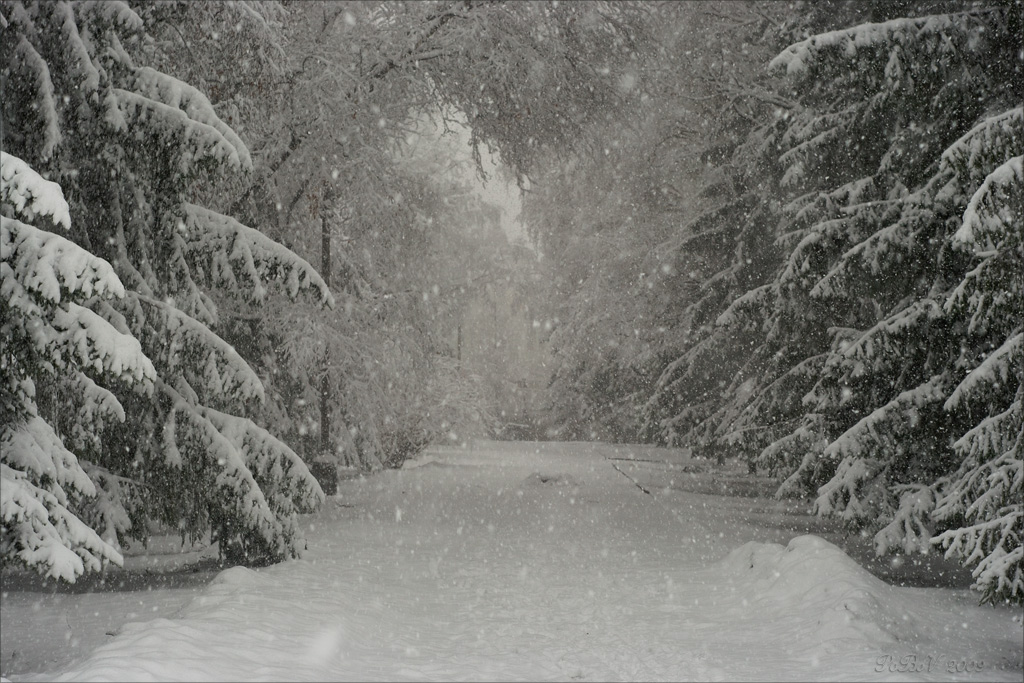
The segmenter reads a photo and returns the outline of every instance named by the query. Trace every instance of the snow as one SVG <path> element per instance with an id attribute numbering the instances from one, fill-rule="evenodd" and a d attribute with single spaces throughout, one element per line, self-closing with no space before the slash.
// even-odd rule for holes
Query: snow
<path id="1" fill-rule="evenodd" d="M 53 224 L 66 230 L 70 229 L 70 219 L 69 208 L 59 184 L 44 179 L 25 162 L 17 157 L 0 151 L 0 197 L 6 203 L 10 203 L 16 212 L 31 221 L 38 216 L 50 216 Z"/>
<path id="2" fill-rule="evenodd" d="M 34 77 L 38 110 L 43 122 L 41 134 L 42 142 L 40 149 L 40 157 L 44 160 L 50 159 L 62 139 L 58 118 L 54 88 L 47 62 L 24 36 L 20 36 L 15 55 L 22 61 L 25 69 L 34 72 Z M 15 5 L 13 13 L 16 19 L 24 19 L 24 16 L 18 17 L 20 5 Z"/>
<path id="3" fill-rule="evenodd" d="M 95 495 L 95 489 L 93 483 L 79 465 L 76 457 L 65 448 L 60 438 L 49 424 L 38 416 L 33 416 L 13 428 L 5 429 L 0 440 L 6 452 L 8 461 L 19 468 L 49 479 L 60 487 L 70 487 L 87 496 Z M 60 504 L 67 504 L 67 499 L 61 499 Z M 63 496 L 62 492 L 58 492 L 57 496 Z"/>
<path id="4" fill-rule="evenodd" d="M 962 225 L 954 235 L 955 240 L 973 245 L 984 251 L 994 250 L 996 241 L 993 237 L 1001 237 L 1003 232 L 1015 224 L 1015 215 L 1020 210 L 1011 205 L 1003 207 L 1000 212 L 998 204 L 994 211 L 987 205 L 986 200 L 993 201 L 991 197 L 1000 192 L 1012 197 L 1012 188 L 1020 186 L 1024 181 L 1024 156 L 1018 156 L 1010 159 L 990 173 L 972 197 L 963 215 Z"/>
<path id="5" fill-rule="evenodd" d="M 987 167 L 987 158 L 1004 150 L 1013 148 L 1013 142 L 1024 125 L 1024 107 L 1019 106 L 996 115 L 983 119 L 944 151 L 941 156 L 942 167 L 951 168 L 960 163 L 969 170 Z"/>
<path id="6" fill-rule="evenodd" d="M 66 507 L 67 501 L 63 490 L 58 487 L 47 490 L 35 485 L 24 473 L 0 463 L 0 512 L 6 529 L 22 543 L 17 553 L 18 560 L 46 571 L 45 575 L 72 583 L 86 570 L 99 571 L 105 562 L 121 564 L 122 558 L 118 551 L 99 537 L 93 529 L 86 525 Z"/>
<path id="7" fill-rule="evenodd" d="M 92 59 L 86 37 L 80 33 L 73 6 L 67 3 L 58 3 L 53 9 L 56 20 L 60 22 L 60 28 L 63 34 L 62 39 L 70 58 L 70 71 L 78 80 L 78 88 L 85 93 L 94 93 L 100 86 L 101 76 Z"/>
<path id="8" fill-rule="evenodd" d="M 63 301 L 62 292 L 78 292 L 87 297 L 95 295 L 102 297 L 123 297 L 126 291 L 109 263 L 60 236 L 13 219 L 0 216 L 0 246 L 3 250 L 3 261 L 9 266 L 12 279 L 16 279 L 25 290 L 50 302 L 57 303 Z"/>
<path id="9" fill-rule="evenodd" d="M 251 296 L 256 303 L 263 301 L 265 294 L 264 281 L 277 278 L 285 285 L 288 295 L 295 300 L 301 290 L 312 290 L 319 302 L 328 307 L 334 307 L 335 303 L 330 289 L 313 266 L 290 250 L 254 229 L 244 225 L 230 217 L 187 202 L 183 206 L 185 239 L 190 256 L 197 259 L 206 254 L 214 254 L 209 267 L 208 284 L 212 287 L 239 289 L 238 276 L 242 276 L 245 286 L 251 289 Z"/>
<path id="10" fill-rule="evenodd" d="M 235 132 L 218 117 L 207 97 L 191 85 L 148 67 L 139 67 L 133 73 L 132 91 L 114 89 L 124 113 L 129 113 L 143 121 L 148 120 L 158 129 L 173 130 L 183 136 L 183 172 L 190 170 L 188 162 L 209 155 L 237 170 L 248 170 L 252 168 L 252 161 L 248 148 Z"/>
<path id="11" fill-rule="evenodd" d="M 780 529 L 778 516 L 755 520 L 755 499 L 706 495 L 678 486 L 699 464 L 678 451 L 615 448 L 593 444 L 503 444 L 476 441 L 467 448 L 434 448 L 408 467 L 345 481 L 319 514 L 303 517 L 310 548 L 303 558 L 261 569 L 229 568 L 202 589 L 190 585 L 175 599 L 165 591 L 48 596 L 3 589 L 4 675 L 16 680 L 589 680 L 1021 680 L 1020 610 L 975 606 L 976 597 L 958 589 L 894 587 L 873 576 L 824 538 Z M 82 659 L 15 670 L 7 651 L 44 652 L 36 639 L 50 639 L 54 650 L 69 649 L 64 637 L 77 638 Z M 103 636 L 67 635 L 89 609 Z M 66 624 L 51 617 L 55 610 L 69 616 Z M 113 610 L 126 610 L 122 619 L 110 619 Z"/>
<path id="12" fill-rule="evenodd" d="M 265 390 L 259 377 L 235 349 L 200 321 L 182 311 L 171 303 L 132 292 L 130 296 L 148 305 L 160 319 L 160 326 L 172 342 L 187 350 L 195 359 L 193 366 L 203 369 L 194 380 L 199 385 L 212 392 L 229 393 L 237 398 L 264 400 Z M 210 368 L 216 369 L 216 377 L 209 377 Z M 188 389 L 185 393 L 191 395 L 192 390 Z M 183 399 L 187 404 L 189 398 Z"/>
<path id="13" fill-rule="evenodd" d="M 986 357 L 979 366 L 970 372 L 960 383 L 945 402 L 944 409 L 948 411 L 955 410 L 968 396 L 976 391 L 980 385 L 990 384 L 997 384 L 1012 381 L 1014 359 L 1019 358 L 1024 354 L 1024 333 L 1019 333 L 1009 338 L 997 349 Z"/>
<path id="14" fill-rule="evenodd" d="M 118 24 L 127 29 L 138 31 L 143 29 L 145 22 L 132 10 L 128 4 L 119 0 L 104 0 L 100 2 L 94 1 L 78 2 L 79 12 L 90 12 L 94 14 L 104 22 Z"/>
<path id="15" fill-rule="evenodd" d="M 880 46 L 888 47 L 895 43 L 907 42 L 909 37 L 940 33 L 954 26 L 953 19 L 948 14 L 914 18 L 899 18 L 879 23 L 867 23 L 851 28 L 837 30 L 817 35 L 789 46 L 768 64 L 769 71 L 784 67 L 789 75 L 803 75 L 809 66 L 817 62 L 820 53 L 827 49 L 840 49 L 849 58 L 855 57 L 860 48 L 874 49 Z M 895 69 L 890 56 L 890 64 L 887 68 L 887 72 Z"/>

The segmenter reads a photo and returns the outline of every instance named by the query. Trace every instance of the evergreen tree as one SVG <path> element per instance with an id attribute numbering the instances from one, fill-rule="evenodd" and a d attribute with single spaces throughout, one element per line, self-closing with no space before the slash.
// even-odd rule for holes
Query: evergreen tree
<path id="1" fill-rule="evenodd" d="M 263 399 L 264 389 L 257 375 L 215 331 L 220 315 L 212 291 L 258 304 L 267 296 L 266 283 L 277 280 L 290 298 L 309 290 L 322 304 L 334 304 L 324 281 L 308 263 L 252 228 L 192 201 L 224 171 L 243 173 L 252 167 L 249 152 L 235 132 L 218 117 L 204 94 L 185 83 L 135 61 L 149 43 L 144 21 L 125 3 L 10 2 L 1 6 L 5 24 L 0 46 L 3 69 L 3 146 L 63 187 L 68 200 L 73 238 L 78 244 L 109 262 L 126 289 L 122 300 L 96 302 L 95 311 L 122 334 L 135 336 L 156 370 L 151 385 L 140 383 L 118 398 L 129 417 L 123 425 L 109 425 L 99 438 L 75 443 L 78 457 L 95 466 L 92 481 L 103 504 L 104 529 L 115 530 L 119 539 L 147 538 L 147 519 L 159 520 L 193 539 L 212 529 L 223 555 L 234 561 L 258 562 L 295 555 L 304 546 L 295 514 L 315 509 L 324 494 L 295 452 L 244 416 Z M 76 409 L 86 395 L 48 385 L 36 389 L 50 398 L 50 421 L 62 435 L 76 435 Z"/>
<path id="2" fill-rule="evenodd" d="M 1021 491 L 1020 353 L 1015 343 L 1023 324 L 1020 155 L 1024 149 L 1024 131 L 1019 103 L 1024 98 L 1019 47 L 1024 32 L 1019 5 L 977 8 L 961 13 L 897 19 L 816 36 L 788 48 L 776 59 L 803 87 L 809 107 L 789 126 L 783 161 L 795 186 L 804 174 L 829 175 L 846 184 L 829 193 L 827 208 L 818 196 L 803 205 L 813 224 L 789 259 L 788 272 L 801 272 L 780 282 L 830 310 L 834 327 L 819 382 L 805 399 L 805 427 L 816 426 L 826 445 L 807 452 L 787 484 L 817 486 L 819 514 L 836 514 L 855 523 L 886 524 L 875 537 L 879 553 L 894 545 L 926 551 L 933 530 L 949 529 L 936 539 L 973 568 L 984 600 L 1024 599 Z M 832 169 L 854 170 L 848 177 Z"/>
<path id="3" fill-rule="evenodd" d="M 735 300 L 718 322 L 727 327 L 753 320 L 767 334 L 755 353 L 767 362 L 751 393 L 729 392 L 735 418 L 714 425 L 717 432 L 755 451 L 759 463 L 789 475 L 779 493 L 817 492 L 817 512 L 876 528 L 876 549 L 881 553 L 893 546 L 926 551 L 934 541 L 973 567 L 984 600 L 1022 600 L 1020 400 L 1020 356 L 1016 340 L 1022 325 L 1019 174 L 1022 137 L 1019 103 L 1023 98 L 1019 45 L 1023 34 L 1019 2 L 952 13 L 893 19 L 815 35 L 785 49 L 771 64 L 789 74 L 799 106 L 760 131 L 759 156 L 778 163 L 776 196 L 781 203 L 776 241 L 785 256 L 769 284 Z"/>
<path id="4" fill-rule="evenodd" d="M 3 215 L 0 219 L 0 338 L 4 339 L 0 370 L 0 513 L 2 520 L 1 559 L 37 568 L 42 574 L 72 582 L 86 570 L 99 570 L 106 562 L 123 563 L 116 539 L 116 526 L 127 521 L 99 493 L 95 480 L 112 481 L 117 478 L 97 464 L 80 460 L 71 449 L 97 443 L 105 421 L 125 422 L 125 409 L 113 393 L 93 379 L 136 386 L 145 396 L 151 396 L 157 373 L 135 337 L 122 333 L 93 311 L 96 303 L 125 297 L 125 290 L 110 264 L 47 229 L 69 230 L 71 222 L 67 204 L 58 184 L 45 180 L 20 159 L 0 151 L 0 203 Z M 75 393 L 78 399 L 73 417 L 74 431 L 61 437 L 54 428 L 56 421 L 39 407 L 37 390 L 50 384 Z"/>

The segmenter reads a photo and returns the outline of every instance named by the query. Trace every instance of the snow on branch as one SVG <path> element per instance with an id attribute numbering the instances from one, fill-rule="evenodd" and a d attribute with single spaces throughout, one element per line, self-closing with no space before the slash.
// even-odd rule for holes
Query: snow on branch
<path id="1" fill-rule="evenodd" d="M 17 560 L 49 576 L 72 582 L 86 570 L 100 570 L 105 561 L 122 564 L 121 555 L 69 510 L 69 490 L 81 496 L 93 496 L 96 492 L 94 485 L 74 454 L 67 450 L 60 438 L 46 421 L 33 414 L 20 424 L 7 424 L 0 426 L 0 511 L 5 531 L 5 546 L 9 543 Z"/>
<path id="2" fill-rule="evenodd" d="M 934 515 L 939 520 L 952 519 L 962 514 L 970 525 L 955 524 L 958 528 L 950 529 L 936 536 L 931 543 L 945 547 L 947 557 L 958 557 L 966 565 L 976 565 L 972 571 L 975 581 L 974 588 L 983 593 L 983 600 L 994 602 L 997 596 L 1020 600 L 1024 595 L 1024 507 L 1020 502 L 1024 489 L 1024 465 L 1018 436 L 1017 453 L 1008 452 L 993 461 L 982 464 L 964 473 L 940 500 Z"/>
<path id="3" fill-rule="evenodd" d="M 1022 459 L 1024 455 L 1024 383 L 1019 383 L 1016 389 L 1015 396 L 1004 411 L 988 416 L 954 443 L 954 448 L 963 458 L 960 479 L 947 491 L 947 495 L 942 502 L 943 508 L 936 513 L 945 516 L 966 512 L 953 504 L 957 487 L 971 487 L 971 476 L 963 473 L 986 466 L 985 463 L 1000 462 L 1012 464 L 1012 468 L 1024 474 Z M 977 488 L 979 493 L 989 493 L 989 485 Z M 954 505 L 946 510 L 945 505 Z"/>
<path id="4" fill-rule="evenodd" d="M 1005 240 L 1005 232 L 1016 229 L 1019 233 L 1024 214 L 1021 208 L 1021 200 L 1024 196 L 1024 170 L 1022 166 L 1023 155 L 1008 160 L 990 173 L 972 197 L 964 213 L 962 225 L 954 235 L 954 239 L 974 246 L 976 250 L 984 252 L 996 249 L 996 245 Z"/>
<path id="5" fill-rule="evenodd" d="M 248 149 L 234 131 L 218 117 L 206 97 L 195 88 L 162 73 L 145 67 L 137 70 L 132 84 L 137 91 L 115 88 L 111 90 L 121 116 L 108 114 L 107 120 L 116 130 L 134 123 L 140 135 L 155 133 L 164 139 L 172 138 L 180 172 L 187 175 L 202 159 L 211 158 L 239 170 L 251 170 L 252 162 Z"/>
<path id="6" fill-rule="evenodd" d="M 64 369 L 68 365 L 89 367 L 102 374 L 110 374 L 131 383 L 139 383 L 146 387 L 155 377 L 155 369 L 135 338 L 119 331 L 94 312 L 70 300 L 74 296 L 124 296 L 124 290 L 109 264 L 61 237 L 11 219 L 0 217 L 0 293 L 11 310 L 18 311 L 14 321 L 18 330 L 44 358 Z"/>
<path id="7" fill-rule="evenodd" d="M 171 364 L 170 371 L 182 371 L 173 364 L 182 362 L 183 357 L 191 353 L 192 360 L 188 367 L 205 388 L 215 395 L 229 395 L 244 399 L 264 400 L 264 388 L 258 376 L 235 349 L 201 322 L 190 316 L 169 303 L 131 291 L 128 297 L 146 305 L 161 318 L 154 326 L 163 332 L 164 337 L 153 341 L 166 345 L 170 351 L 165 361 Z"/>
<path id="8" fill-rule="evenodd" d="M 948 411 L 954 410 L 972 394 L 977 393 L 981 385 L 1005 384 L 1016 379 L 1015 375 L 1020 372 L 1024 358 L 1024 333 L 1018 333 L 1008 339 L 995 351 L 988 355 L 980 365 L 969 373 L 959 384 L 944 404 L 944 409 Z"/>
<path id="9" fill-rule="evenodd" d="M 59 125 L 53 84 L 48 66 L 46 62 L 26 38 L 22 36 L 15 51 L 15 59 L 20 61 L 29 74 L 35 86 L 36 108 L 43 120 L 42 143 L 40 150 L 40 157 L 44 160 L 50 159 L 62 138 Z"/>
<path id="10" fill-rule="evenodd" d="M 161 137 L 180 136 L 173 144 L 179 157 L 179 172 L 189 173 L 196 163 L 207 157 L 229 164 L 237 169 L 242 168 L 242 162 L 237 149 L 232 146 L 216 128 L 201 122 L 194 121 L 183 111 L 126 90 L 114 89 L 113 93 L 126 126 L 129 121 L 138 125 L 140 132 L 157 132 Z"/>
<path id="11" fill-rule="evenodd" d="M 97 373 L 115 376 L 132 383 L 147 385 L 155 378 L 156 373 L 151 361 L 143 354 L 139 341 L 132 336 L 123 334 L 94 312 L 74 303 L 68 303 L 65 308 L 57 308 L 53 313 L 52 326 L 60 335 L 57 341 L 61 346 L 74 354 L 78 365 L 91 368 Z"/>
<path id="12" fill-rule="evenodd" d="M 858 455 L 882 448 L 882 442 L 892 437 L 892 433 L 905 422 L 914 422 L 918 410 L 945 397 L 943 389 L 943 376 L 937 375 L 921 385 L 902 392 L 886 404 L 876 409 L 853 425 L 825 448 L 824 456 L 836 459 Z"/>
<path id="13" fill-rule="evenodd" d="M 823 353 L 805 358 L 786 370 L 764 387 L 759 389 L 756 395 L 737 417 L 736 423 L 744 428 L 755 426 L 756 415 L 763 410 L 780 408 L 780 403 L 792 402 L 799 395 L 797 387 L 804 386 L 815 378 L 820 377 L 827 355 Z M 807 406 L 807 399 L 805 395 L 800 402 Z"/>
<path id="14" fill-rule="evenodd" d="M 183 114 L 187 117 L 187 122 L 199 127 L 207 128 L 212 129 L 227 148 L 229 162 L 236 169 L 249 170 L 253 167 L 249 150 L 235 131 L 220 119 L 207 97 L 196 88 L 173 77 L 148 67 L 136 68 L 131 86 L 135 94 L 152 102 L 158 103 Z"/>
<path id="15" fill-rule="evenodd" d="M 115 24 L 129 30 L 136 31 L 142 30 L 144 26 L 143 20 L 131 8 L 127 3 L 120 0 L 80 0 L 74 4 L 78 14 L 84 17 L 94 18 L 108 24 Z"/>
<path id="16" fill-rule="evenodd" d="M 893 265 L 911 259 L 917 246 L 916 236 L 917 228 L 924 227 L 932 216 L 931 211 L 915 206 L 909 198 L 902 205 L 903 214 L 899 220 L 880 229 L 866 239 L 859 241 L 841 255 L 829 272 L 820 279 L 811 289 L 810 296 L 818 298 L 827 298 L 842 293 L 843 287 L 848 287 L 853 274 L 855 264 L 859 264 L 864 273 L 876 276 L 888 271 Z"/>
<path id="17" fill-rule="evenodd" d="M 781 146 L 787 150 L 779 159 L 780 163 L 787 165 L 797 157 L 806 158 L 807 148 L 815 146 L 813 141 L 825 139 L 823 137 L 845 129 L 856 120 L 858 112 L 856 105 L 850 105 L 837 112 L 823 112 L 816 116 L 794 120 L 783 134 L 780 140 Z"/>
<path id="18" fill-rule="evenodd" d="M 290 448 L 271 434 L 248 419 L 235 416 L 206 407 L 202 412 L 236 448 L 245 453 L 248 466 L 279 514 L 308 513 L 315 511 L 325 500 L 325 496 L 318 482 L 310 473 L 304 461 Z"/>
<path id="19" fill-rule="evenodd" d="M 47 576 L 72 583 L 87 570 L 99 571 L 105 562 L 111 562 L 119 566 L 123 564 L 123 558 L 119 552 L 73 514 L 56 495 L 34 483 L 22 472 L 0 462 L 0 516 L 5 527 L 13 530 L 15 557 L 27 566 L 36 568 Z"/>
<path id="20" fill-rule="evenodd" d="M 773 475 L 778 472 L 792 470 L 796 473 L 800 469 L 793 466 L 796 459 L 813 461 L 819 459 L 822 450 L 827 443 L 814 419 L 807 419 L 804 423 L 789 433 L 766 446 L 756 457 L 758 467 L 765 469 Z M 796 484 L 798 477 L 792 482 L 784 483 L 776 492 L 776 497 L 784 497 L 798 490 L 802 491 L 803 487 Z"/>
<path id="21" fill-rule="evenodd" d="M 0 439 L 4 452 L 4 460 L 10 465 L 30 475 L 36 480 L 47 478 L 55 483 L 53 493 L 61 505 L 68 505 L 67 497 L 62 487 L 74 489 L 87 496 L 95 495 L 94 485 L 80 466 L 76 456 L 68 450 L 50 425 L 40 417 L 33 415 L 20 425 L 4 425 Z"/>
<path id="22" fill-rule="evenodd" d="M 820 279 L 817 273 L 826 265 L 828 254 L 834 250 L 836 246 L 849 238 L 851 231 L 851 219 L 845 216 L 822 221 L 809 228 L 789 255 L 784 269 L 778 278 L 778 285 L 790 288 L 798 285 L 802 288 L 808 288 Z"/>
<path id="23" fill-rule="evenodd" d="M 931 299 L 919 299 L 892 314 L 864 332 L 854 340 L 841 347 L 842 357 L 859 364 L 852 373 L 852 377 L 862 376 L 868 369 L 865 363 L 874 363 L 883 355 L 889 355 L 893 352 L 897 337 L 917 329 L 931 319 L 941 314 L 941 308 L 938 303 Z"/>
<path id="24" fill-rule="evenodd" d="M 975 12 L 956 15 L 951 14 L 909 18 L 899 18 L 879 23 L 869 23 L 816 35 L 788 47 L 769 62 L 769 70 L 786 69 L 787 74 L 798 77 L 807 75 L 811 68 L 818 64 L 823 54 L 829 52 L 851 59 L 856 58 L 861 49 L 893 48 L 886 68 L 893 76 L 900 66 L 892 64 L 896 46 L 919 43 L 923 38 L 933 36 L 942 40 L 950 31 L 965 32 L 970 36 L 979 36 L 984 27 L 979 21 L 965 23 L 963 18 L 982 14 Z M 950 44 L 946 49 L 956 49 Z M 1013 11 L 1006 8 L 1000 11 Z"/>
<path id="25" fill-rule="evenodd" d="M 988 416 L 962 436 L 952 446 L 963 459 L 964 464 L 962 468 L 969 470 L 978 464 L 996 460 L 1004 456 L 1013 456 L 1015 452 L 1017 459 L 1021 458 L 1024 435 L 1022 424 L 1024 420 L 1024 410 L 1021 405 L 1021 400 L 1024 395 L 1024 385 L 1018 385 L 1016 397 L 1007 409 L 1002 412 Z M 961 482 L 967 482 L 970 476 L 961 476 Z M 953 497 L 947 495 L 946 502 L 953 501 Z"/>
<path id="26" fill-rule="evenodd" d="M 120 548 L 119 535 L 128 533 L 132 528 L 132 520 L 126 505 L 133 498 L 137 499 L 144 485 L 134 480 L 116 475 L 105 468 L 83 460 L 82 465 L 96 486 L 96 494 L 89 502 L 87 508 L 82 515 L 83 520 L 99 533 L 104 540 L 116 548 Z"/>
<path id="27" fill-rule="evenodd" d="M 767 316 L 772 302 L 777 294 L 777 289 L 774 283 L 769 283 L 746 292 L 731 303 L 726 310 L 719 315 L 715 322 L 716 326 L 733 326 L 741 322 L 745 322 L 749 325 L 754 321 L 760 321 L 758 328 L 762 327 Z"/>
<path id="28" fill-rule="evenodd" d="M 124 297 L 125 290 L 110 264 L 88 252 L 69 240 L 14 219 L 0 217 L 0 246 L 4 263 L 10 267 L 12 276 L 29 292 L 45 301 L 59 303 L 73 293 L 86 297 Z"/>
<path id="29" fill-rule="evenodd" d="M 915 552 L 926 554 L 930 551 L 932 535 L 928 523 L 936 502 L 934 489 L 926 485 L 915 484 L 903 487 L 898 490 L 900 494 L 899 505 L 892 521 L 876 533 L 873 539 L 876 555 L 885 555 L 891 548 L 900 547 L 906 555 Z"/>
<path id="30" fill-rule="evenodd" d="M 874 492 L 867 484 L 876 480 L 882 469 L 882 464 L 874 459 L 850 456 L 846 456 L 839 464 L 833 477 L 818 489 L 818 495 L 814 504 L 814 514 L 821 516 L 836 515 L 847 521 L 859 521 L 869 518 L 877 513 L 875 509 L 877 503 L 870 500 Z"/>
<path id="31" fill-rule="evenodd" d="M 958 178 L 955 182 L 960 183 L 966 182 L 972 185 L 980 184 L 991 168 L 1007 158 L 1007 152 L 1011 153 L 1024 151 L 1024 107 L 1017 107 L 982 120 L 946 149 L 941 155 L 940 173 L 953 176 L 966 175 L 965 179 Z M 944 193 L 950 192 L 952 188 L 945 188 Z M 977 175 L 980 170 L 981 176 Z"/>
<path id="32" fill-rule="evenodd" d="M 944 398 L 943 377 L 935 376 L 927 382 L 900 394 L 885 405 L 875 410 L 826 446 L 822 457 L 828 460 L 841 460 L 833 477 L 819 488 L 815 505 L 816 515 L 837 515 L 846 520 L 854 521 L 877 517 L 879 505 L 884 508 L 885 484 L 880 479 L 893 450 L 900 448 L 899 442 L 906 430 L 919 420 L 919 413 L 923 408 Z"/>
<path id="33" fill-rule="evenodd" d="M 62 226 L 66 231 L 71 227 L 69 209 L 61 188 L 57 183 L 44 179 L 25 162 L 19 158 L 0 151 L 0 202 L 11 205 L 16 214 L 31 222 L 40 216 L 49 216 L 55 226 Z"/>
<path id="34" fill-rule="evenodd" d="M 80 372 L 75 372 L 72 377 L 68 378 L 61 390 L 72 393 L 78 405 L 76 411 L 69 417 L 70 430 L 66 437 L 74 448 L 86 447 L 98 450 L 103 446 L 98 433 L 100 425 L 108 421 L 125 422 L 126 415 L 123 407 L 113 393 L 99 385 L 86 375 Z"/>
<path id="35" fill-rule="evenodd" d="M 828 210 L 837 210 L 847 215 L 862 211 L 866 207 L 883 207 L 894 202 L 881 199 L 876 177 L 872 175 L 851 180 L 832 190 L 811 192 L 804 196 L 811 200 L 800 202 L 796 199 L 783 207 L 785 212 L 794 216 L 793 223 L 798 224 L 805 223 L 809 224 L 821 219 L 812 219 L 815 212 L 821 214 Z"/>
<path id="36" fill-rule="evenodd" d="M 89 49 L 79 30 L 72 5 L 67 2 L 59 2 L 52 5 L 55 19 L 60 22 L 60 29 L 63 34 L 64 49 L 70 57 L 67 61 L 67 66 L 78 79 L 77 88 L 87 95 L 94 93 L 100 86 L 100 74 L 93 62 Z"/>
<path id="37" fill-rule="evenodd" d="M 822 155 L 823 150 L 848 138 L 848 126 L 856 120 L 857 114 L 853 106 L 848 109 L 837 113 L 825 114 L 811 120 L 802 126 L 795 124 L 784 137 L 784 142 L 797 143 L 780 156 L 778 160 L 786 169 L 780 182 L 781 186 L 787 188 L 797 186 L 804 180 L 807 173 L 807 166 L 814 159 Z M 825 128 L 809 137 L 804 137 L 808 131 L 815 131 L 824 126 Z"/>
<path id="38" fill-rule="evenodd" d="M 203 459 L 212 468 L 214 485 L 221 493 L 216 498 L 220 507 L 215 516 L 235 532 L 242 535 L 254 534 L 280 555 L 287 555 L 294 537 L 282 537 L 282 524 L 250 469 L 247 460 L 246 444 L 230 437 L 239 437 L 231 420 L 221 420 L 227 428 L 228 436 L 214 423 L 218 416 L 231 417 L 194 404 L 193 400 L 162 381 L 158 381 L 158 390 L 172 401 L 172 406 L 164 433 L 165 448 L 189 447 L 185 457 Z M 176 415 L 184 416 L 184 421 L 175 419 Z M 220 538 L 222 544 L 230 539 Z M 176 452 L 179 463 L 182 455 Z"/>
<path id="39" fill-rule="evenodd" d="M 184 238 L 190 260 L 202 263 L 198 275 L 210 287 L 222 287 L 237 288 L 239 276 L 246 280 L 254 300 L 261 303 L 266 293 L 263 283 L 273 280 L 282 281 L 290 298 L 297 298 L 300 290 L 314 290 L 320 303 L 329 307 L 334 307 L 334 298 L 320 274 L 306 261 L 282 245 L 272 240 L 257 230 L 244 225 L 230 217 L 193 204 L 184 204 Z"/>

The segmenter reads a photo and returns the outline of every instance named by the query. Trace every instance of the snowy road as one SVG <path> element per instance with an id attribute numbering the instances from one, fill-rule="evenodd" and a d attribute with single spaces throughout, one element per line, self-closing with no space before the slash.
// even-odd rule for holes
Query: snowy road
<path id="1" fill-rule="evenodd" d="M 653 489 L 649 472 L 643 490 L 621 472 L 631 472 L 627 463 L 607 459 L 607 446 L 480 443 L 469 450 L 436 450 L 409 468 L 342 483 L 340 495 L 310 521 L 306 558 L 255 571 L 241 568 L 227 570 L 173 618 L 125 625 L 118 636 L 73 668 L 46 676 L 64 679 L 291 680 L 441 680 L 462 679 L 688 680 L 837 679 L 880 680 L 1020 680 L 1021 624 L 1013 611 L 976 608 L 973 597 L 952 590 L 892 588 L 866 573 L 833 546 L 813 537 L 798 538 L 786 551 L 776 545 L 740 546 L 750 540 L 776 540 L 704 503 L 695 494 Z"/>

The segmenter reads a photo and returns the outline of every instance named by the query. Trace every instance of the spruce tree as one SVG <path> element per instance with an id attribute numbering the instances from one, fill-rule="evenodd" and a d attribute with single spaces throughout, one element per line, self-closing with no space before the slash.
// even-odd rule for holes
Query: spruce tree
<path id="1" fill-rule="evenodd" d="M 1018 338 L 1023 324 L 1020 179 L 1022 74 L 1019 47 L 1022 33 L 1020 4 L 975 7 L 963 12 L 893 19 L 814 35 L 785 49 L 770 65 L 788 74 L 799 108 L 780 116 L 766 129 L 764 154 L 777 159 L 781 215 L 776 237 L 786 254 L 764 296 L 752 293 L 736 301 L 720 323 L 734 324 L 748 302 L 761 301 L 755 310 L 767 332 L 764 348 L 775 360 L 751 398 L 734 395 L 731 401 L 748 403 L 739 420 L 716 428 L 741 435 L 760 425 L 777 437 L 758 456 L 759 463 L 789 474 L 779 493 L 816 492 L 816 511 L 876 530 L 876 549 L 924 550 L 937 543 L 972 567 L 984 600 L 1022 600 L 1020 362 Z M 783 419 L 795 415 L 799 424 L 777 430 Z"/>
<path id="2" fill-rule="evenodd" d="M 0 151 L 0 255 L 0 337 L 3 341 L 0 369 L 0 512 L 2 523 L 0 558 L 38 569 L 42 574 L 72 582 L 86 570 L 99 570 L 107 563 L 122 564 L 116 537 L 117 523 L 127 523 L 95 484 L 98 479 L 117 485 L 109 471 L 97 464 L 79 460 L 74 451 L 99 441 L 105 422 L 125 422 L 125 409 L 114 394 L 95 380 L 135 387 L 142 395 L 151 396 L 157 372 L 134 336 L 122 333 L 94 311 L 96 303 L 125 298 L 125 290 L 110 264 L 52 231 L 66 231 L 72 226 L 67 203 L 58 184 L 43 179 L 22 160 Z M 39 408 L 46 386 L 58 386 L 77 395 L 73 413 L 74 431 L 62 437 L 55 429 L 54 412 Z"/>
<path id="3" fill-rule="evenodd" d="M 245 417 L 263 398 L 263 386 L 254 372 L 218 333 L 219 309 L 214 297 L 237 297 L 258 305 L 274 280 L 292 299 L 307 291 L 324 305 L 334 304 L 328 288 L 310 264 L 259 232 L 194 201 L 224 173 L 245 173 L 252 167 L 248 149 L 201 92 L 181 81 L 136 62 L 149 44 L 144 21 L 125 3 L 12 2 L 1 6 L 5 23 L 0 48 L 3 77 L 3 147 L 58 184 L 67 196 L 74 242 L 109 262 L 125 289 L 123 299 L 93 301 L 95 311 L 121 334 L 136 338 L 156 371 L 150 384 L 137 382 L 118 398 L 127 416 L 123 425 L 109 425 L 97 439 L 77 439 L 77 412 L 86 394 L 51 382 L 38 389 L 49 397 L 48 420 L 64 440 L 74 437 L 77 459 L 86 463 L 102 506 L 89 513 L 121 540 L 147 538 L 149 520 L 161 522 L 194 540 L 211 530 L 223 554 L 231 561 L 258 562 L 293 556 L 304 547 L 296 514 L 313 510 L 324 499 L 321 489 L 293 450 Z"/>

